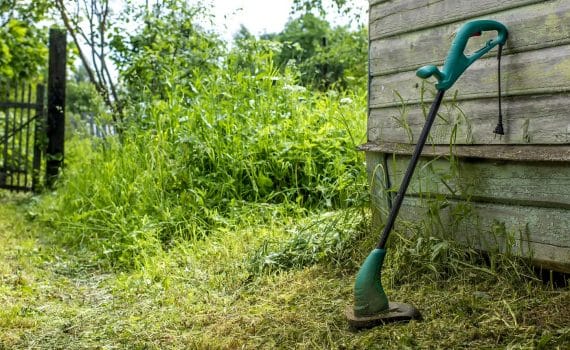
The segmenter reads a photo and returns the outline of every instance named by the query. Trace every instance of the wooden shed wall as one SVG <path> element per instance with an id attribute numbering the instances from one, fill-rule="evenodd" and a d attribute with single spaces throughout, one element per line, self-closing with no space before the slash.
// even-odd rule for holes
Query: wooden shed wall
<path id="1" fill-rule="evenodd" d="M 545 266 L 570 272 L 570 126 L 570 0 L 537 1 L 529 0 L 439 0 L 370 0 L 370 70 L 368 143 L 364 146 L 373 182 L 374 202 L 380 212 L 385 209 L 382 168 L 386 167 L 394 186 L 398 186 L 414 142 L 423 126 L 426 112 L 435 95 L 434 81 L 423 82 L 415 76 L 415 69 L 427 64 L 442 65 L 456 30 L 465 22 L 475 19 L 493 19 L 504 23 L 510 30 L 502 61 L 503 111 L 506 135 L 499 137 L 493 133 L 498 114 L 496 49 L 473 64 L 447 93 L 424 153 L 424 168 L 416 176 L 402 210 L 402 216 L 417 219 L 423 217 L 434 198 L 444 198 L 447 207 L 437 213 L 448 226 L 458 218 L 452 215 L 457 208 L 469 205 L 470 213 L 454 230 L 458 238 L 489 249 L 490 237 L 497 238 L 497 225 L 503 228 L 502 232 L 516 236 L 511 247 L 522 254 L 531 255 Z M 489 37 L 470 40 L 467 52 L 481 47 Z M 451 170 L 448 159 L 450 150 L 449 144 L 453 144 L 452 153 L 459 159 Z M 382 165 L 385 153 L 391 160 Z"/>

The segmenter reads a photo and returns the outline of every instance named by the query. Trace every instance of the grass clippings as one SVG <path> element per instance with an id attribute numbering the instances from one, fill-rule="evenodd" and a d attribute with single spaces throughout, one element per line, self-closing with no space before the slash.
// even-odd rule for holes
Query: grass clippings
<path id="1" fill-rule="evenodd" d="M 396 254 L 391 264 L 389 254 L 384 285 L 391 300 L 412 303 L 420 309 L 424 319 L 404 324 L 393 324 L 364 331 L 355 331 L 349 328 L 343 314 L 344 308 L 352 303 L 353 267 L 322 262 L 299 268 L 251 274 L 252 255 L 267 237 L 286 239 L 287 230 L 244 229 L 236 232 L 218 232 L 192 245 L 181 244 L 156 256 L 141 269 L 115 272 L 97 266 L 89 256 L 44 242 L 46 228 L 25 220 L 25 206 L 5 200 L 0 207 L 0 297 L 3 306 L 0 312 L 0 349 L 81 349 L 90 348 L 179 349 L 290 348 L 301 349 L 450 348 L 459 349 L 488 348 L 523 348 L 566 349 L 570 344 L 570 288 L 556 288 L 532 276 L 522 276 L 521 270 L 492 271 L 488 266 L 465 264 L 444 277 L 427 273 L 413 281 L 398 275 Z"/>

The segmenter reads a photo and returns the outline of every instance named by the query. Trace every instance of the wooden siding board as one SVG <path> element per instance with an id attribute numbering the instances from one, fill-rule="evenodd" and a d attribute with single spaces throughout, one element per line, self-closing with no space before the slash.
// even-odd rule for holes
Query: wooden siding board
<path id="1" fill-rule="evenodd" d="M 449 164 L 444 160 L 431 160 L 431 170 L 424 158 L 418 167 L 419 171 L 414 177 L 408 194 L 404 201 L 399 220 L 418 222 L 424 220 L 435 212 L 428 213 L 430 205 L 438 207 L 437 214 L 442 226 L 437 229 L 443 235 L 451 237 L 472 247 L 488 250 L 507 249 L 522 256 L 532 256 L 536 263 L 562 271 L 570 272 L 570 211 L 567 207 L 556 207 L 532 206 L 533 203 L 541 204 L 545 201 L 561 203 L 566 206 L 570 198 L 570 170 L 566 163 L 552 164 L 545 163 L 527 164 L 512 162 L 506 164 L 487 162 L 460 162 L 461 186 L 473 185 L 471 190 L 479 195 L 476 199 L 486 198 L 492 202 L 466 201 L 450 196 L 446 186 L 442 186 L 441 181 L 442 174 L 448 174 Z M 371 185 L 372 199 L 376 222 L 381 222 L 387 213 L 384 171 L 381 165 L 383 153 L 367 152 L 368 173 L 372 176 Z M 388 160 L 388 170 L 392 184 L 397 188 L 409 158 L 397 156 Z M 526 201 L 527 205 L 517 205 L 497 202 L 502 196 L 519 201 Z M 451 214 L 461 206 L 461 221 Z M 496 231 L 497 226 L 504 226 L 504 230 Z M 511 242 L 512 246 L 506 247 L 506 242 Z M 508 240 L 505 234 L 513 236 Z M 440 206 L 445 200 L 446 206 Z"/>
<path id="2" fill-rule="evenodd" d="M 369 17 L 369 29 L 371 34 L 371 39 L 386 37 L 422 29 L 473 18 L 535 3 L 543 2 L 539 0 L 504 0 L 500 1 L 492 0 L 405 0 L 384 2 L 371 6 Z"/>
<path id="3" fill-rule="evenodd" d="M 497 98 L 463 101 L 456 104 L 450 103 L 444 103 L 440 110 L 441 117 L 436 119 L 431 131 L 429 143 L 437 144 L 570 144 L 570 94 L 559 94 L 555 95 L 523 96 L 503 98 L 503 116 L 505 131 L 505 135 L 499 136 L 493 133 L 498 117 L 498 102 Z M 411 143 L 416 140 L 425 122 L 424 111 L 417 105 L 407 106 L 404 114 L 401 107 L 396 107 L 373 109 L 369 112 L 368 125 L 368 139 L 373 142 Z"/>
<path id="4" fill-rule="evenodd" d="M 454 230 L 447 233 L 451 237 L 471 247 L 491 251 L 499 250 L 508 251 L 516 255 L 531 257 L 540 264 L 570 272 L 570 248 L 564 240 L 568 236 L 567 225 L 569 220 L 560 221 L 558 216 L 566 213 L 561 213 L 548 208 L 520 207 L 499 204 L 477 203 L 471 203 L 471 211 L 472 215 L 457 223 L 451 214 L 461 203 L 451 200 L 446 208 L 441 209 L 439 217 L 443 225 Z M 428 215 L 425 202 L 417 198 L 406 198 L 402 207 L 400 220 L 415 222 L 421 221 Z M 497 227 L 503 227 L 504 224 L 504 232 L 497 232 Z"/>
<path id="5" fill-rule="evenodd" d="M 503 23 L 509 28 L 509 37 L 503 53 L 507 55 L 527 51 L 563 45 L 570 43 L 570 1 L 566 0 L 544 2 L 493 14 L 493 19 Z M 371 75 L 383 75 L 398 72 L 415 70 L 424 65 L 432 64 L 441 66 L 446 56 L 452 41 L 454 33 L 460 26 L 459 22 L 440 26 L 382 39 L 371 41 Z M 483 47 L 486 38 L 471 38 L 469 45 L 474 48 Z M 486 56 L 495 56 L 497 52 L 491 52 Z M 371 37 L 378 36 L 371 32 Z M 495 32 L 488 32 L 494 36 Z"/>
<path id="6" fill-rule="evenodd" d="M 546 49 L 533 51 L 503 57 L 502 74 L 503 96 L 532 95 L 570 92 L 570 44 Z M 422 101 L 421 91 L 422 81 L 415 76 L 414 71 L 378 77 L 373 77 L 370 86 L 370 108 L 392 107 L 401 105 L 402 101 L 408 104 L 416 104 Z M 456 100 L 478 99 L 497 96 L 497 60 L 493 57 L 476 61 L 458 80 L 445 96 L 448 101 L 454 98 L 454 91 L 459 91 Z M 424 84 L 430 92 L 424 95 L 423 102 L 432 102 L 434 87 L 430 84 Z"/>
<path id="7" fill-rule="evenodd" d="M 417 168 L 407 193 L 412 196 L 433 195 L 440 195 L 459 198 L 472 198 L 476 201 L 509 203 L 517 205 L 544 206 L 544 207 L 570 209 L 570 163 L 554 163 L 498 162 L 460 161 L 453 170 L 455 175 L 451 177 L 452 170 L 448 159 L 432 159 L 423 157 Z M 392 184 L 397 189 L 410 160 L 409 156 L 390 157 L 387 164 Z M 384 183 L 384 173 L 375 171 L 374 182 Z M 570 220 L 570 211 L 567 212 Z"/>
<path id="8" fill-rule="evenodd" d="M 392 154 L 387 164 L 393 186 L 397 188 L 409 160 L 413 142 L 425 120 L 425 112 L 435 95 L 434 80 L 425 83 L 414 75 L 416 69 L 425 64 L 442 65 L 452 39 L 451 35 L 464 21 L 483 16 L 501 21 L 510 28 L 510 37 L 505 48 L 503 60 L 503 88 L 506 135 L 501 137 L 492 133 L 497 120 L 496 50 L 471 66 L 446 95 L 446 102 L 432 131 L 429 142 L 435 145 L 424 148 L 424 155 L 443 157 L 449 154 L 450 142 L 455 144 L 453 153 L 460 156 L 456 176 L 451 178 L 449 165 L 444 158 L 435 159 L 424 156 L 405 199 L 399 220 L 418 221 L 428 218 L 428 206 L 444 204 L 435 210 L 442 223 L 441 231 L 470 246 L 487 250 L 507 250 L 519 255 L 532 256 L 534 261 L 548 268 L 570 273 L 570 138 L 570 0 L 531 1 L 451 0 L 409 0 L 391 1 L 371 0 L 369 29 L 371 38 L 368 143 L 360 148 L 367 151 L 368 172 L 371 177 L 374 222 L 381 222 L 387 211 L 387 201 L 383 187 L 382 159 L 385 153 Z M 458 223 L 452 213 L 459 208 L 469 208 L 467 214 Z M 470 40 L 470 47 L 478 48 L 484 38 Z M 452 130 L 455 125 L 458 131 L 452 140 Z M 499 159 L 495 162 L 484 159 Z"/>
<path id="9" fill-rule="evenodd" d="M 472 239 L 481 243 L 494 240 L 489 236 L 493 231 L 493 227 L 498 224 L 505 227 L 505 233 L 515 234 L 515 238 L 531 243 L 537 243 L 557 247 L 570 248 L 570 239 L 567 231 L 570 224 L 570 212 L 566 209 L 555 209 L 549 208 L 473 202 L 467 203 L 451 199 L 446 201 L 446 207 L 440 209 L 439 218 L 445 228 L 441 229 L 453 228 L 456 239 L 468 242 Z M 435 212 L 428 212 L 428 201 L 420 198 L 407 197 L 404 202 L 401 213 L 401 219 L 406 221 L 419 222 Z M 464 214 L 466 209 L 457 209 L 459 205 L 466 206 L 470 212 L 469 216 Z M 452 214 L 456 210 L 464 216 L 458 219 Z M 493 247 L 487 244 L 474 246 L 488 249 Z M 566 261 L 570 263 L 570 256 Z"/>
<path id="10" fill-rule="evenodd" d="M 561 162 L 570 163 L 570 145 L 455 145 L 451 148 L 450 145 L 435 145 L 427 144 L 422 151 L 422 156 L 437 157 L 450 157 L 452 153 L 456 158 L 464 158 L 481 161 L 491 160 L 504 161 L 537 162 Z M 380 143 L 373 142 L 368 142 L 358 148 L 369 153 L 382 153 L 402 155 L 412 155 L 415 145 L 411 144 L 382 142 Z"/>

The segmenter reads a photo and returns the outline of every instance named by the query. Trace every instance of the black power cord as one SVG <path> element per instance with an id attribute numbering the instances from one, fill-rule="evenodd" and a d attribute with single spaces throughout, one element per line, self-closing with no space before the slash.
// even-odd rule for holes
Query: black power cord
<path id="1" fill-rule="evenodd" d="M 494 128 L 494 133 L 500 135 L 504 135 L 503 118 L 502 111 L 501 94 L 502 96 L 501 89 L 501 60 L 503 45 L 499 45 L 498 48 L 498 53 L 497 57 L 498 61 L 498 102 L 499 110 L 498 123 L 495 129 Z"/>

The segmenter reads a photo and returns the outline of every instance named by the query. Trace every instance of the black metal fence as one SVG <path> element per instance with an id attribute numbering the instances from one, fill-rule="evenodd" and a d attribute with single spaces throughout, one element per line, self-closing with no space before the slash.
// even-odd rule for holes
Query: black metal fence
<path id="1" fill-rule="evenodd" d="M 44 85 L 20 84 L 6 84 L 0 87 L 0 188 L 23 191 L 38 190 L 41 167 L 42 145 L 45 141 L 44 132 L 45 119 L 44 108 Z"/>

